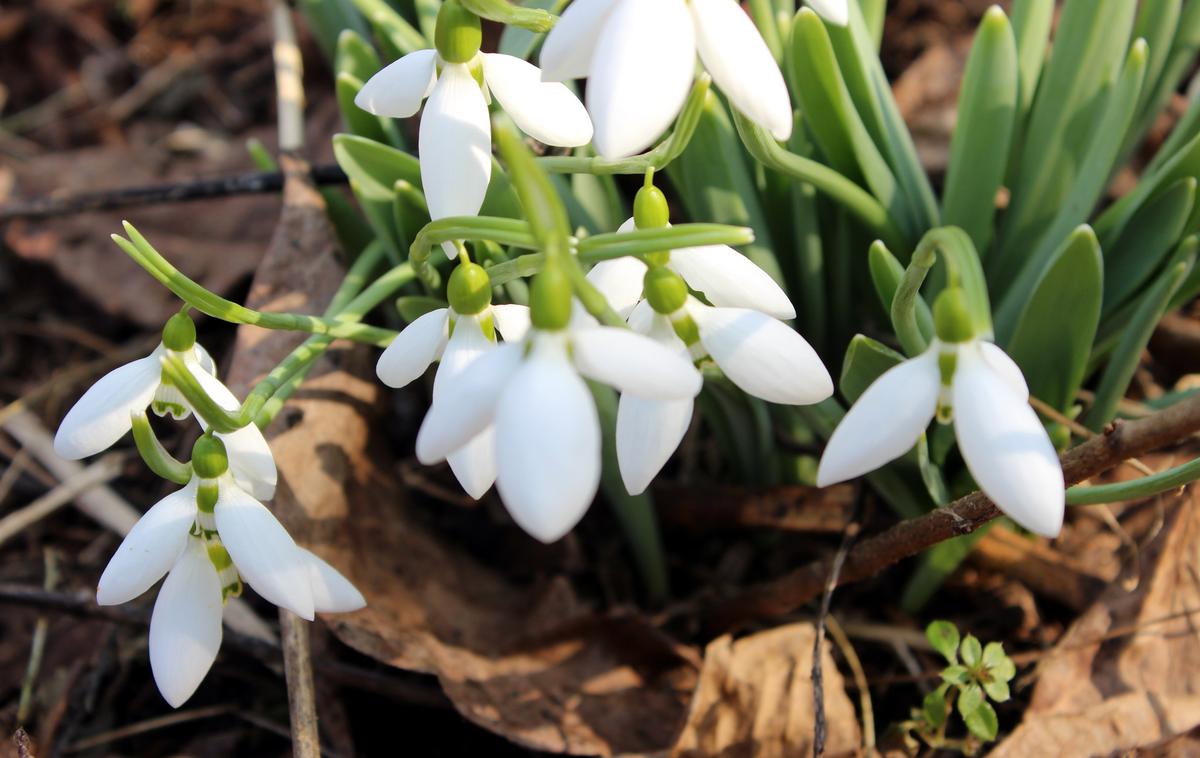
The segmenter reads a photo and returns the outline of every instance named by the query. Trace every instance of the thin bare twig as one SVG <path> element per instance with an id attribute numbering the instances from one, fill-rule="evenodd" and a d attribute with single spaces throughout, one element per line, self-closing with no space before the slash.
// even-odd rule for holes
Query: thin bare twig
<path id="1" fill-rule="evenodd" d="M 831 614 L 826 617 L 826 624 L 830 636 L 838 647 L 849 666 L 859 694 L 863 735 L 863 751 L 866 756 L 877 755 L 873 707 L 869 684 L 862 664 L 849 638 L 836 618 Z"/>
<path id="2" fill-rule="evenodd" d="M 228 197 L 238 195 L 276 193 L 282 190 L 285 178 L 284 172 L 257 172 L 234 176 L 190 180 L 138 187 L 119 188 L 37 198 L 0 205 L 0 222 L 16 219 L 41 219 L 90 212 L 110 211 L 133 207 Z M 313 183 L 319 186 L 345 184 L 349 180 L 341 168 L 334 164 L 313 166 L 310 173 Z"/>
<path id="3" fill-rule="evenodd" d="M 814 758 L 820 758 L 824 754 L 827 728 L 824 704 L 822 654 L 826 625 L 833 592 L 837 585 L 844 561 L 859 530 L 857 522 L 852 522 L 844 529 L 842 542 L 830 568 L 817 618 L 815 622 L 815 634 L 811 677 L 814 691 L 814 733 L 813 752 Z"/>
<path id="4" fill-rule="evenodd" d="M 100 459 L 36 500 L 0 519 L 0 546 L 33 524 L 73 501 L 78 496 L 96 486 L 112 480 L 118 475 L 122 467 L 124 456 L 120 454 L 110 454 Z"/>
<path id="5" fill-rule="evenodd" d="M 861 581 L 900 561 L 948 539 L 971 533 L 1001 514 L 986 495 L 976 492 L 925 515 L 902 522 L 880 534 L 860 542 L 847 555 L 838 584 Z M 1129 459 L 1178 443 L 1200 431 L 1200 396 L 1191 396 L 1168 408 L 1141 419 L 1115 423 L 1103 433 L 1066 452 L 1061 458 L 1066 484 L 1073 485 Z M 751 619 L 782 616 L 821 594 L 832 567 L 832 560 L 826 559 L 807 565 L 774 580 L 751 587 L 737 594 L 709 602 L 701 613 L 709 627 L 724 629 Z"/>

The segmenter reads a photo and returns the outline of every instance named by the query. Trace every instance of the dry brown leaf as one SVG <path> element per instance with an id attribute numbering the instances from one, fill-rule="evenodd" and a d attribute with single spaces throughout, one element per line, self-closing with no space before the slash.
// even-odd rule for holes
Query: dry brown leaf
<path id="1" fill-rule="evenodd" d="M 1136 591 L 1125 591 L 1121 582 L 1113 582 L 1096 603 L 1083 614 L 1039 664 L 1037 685 L 1022 724 L 991 754 L 998 757 L 1038 755 L 1075 756 L 1108 755 L 1158 745 L 1200 727 L 1200 637 L 1195 626 L 1200 603 L 1197 545 L 1200 538 L 1200 515 L 1191 489 L 1168 504 L 1166 527 L 1141 553 L 1141 581 Z"/>
<path id="2" fill-rule="evenodd" d="M 927 50 L 909 66 L 894 84 L 893 90 L 902 115 L 910 129 L 922 164 L 931 173 L 939 174 L 946 170 L 949 159 L 950 143 L 957 116 L 957 100 L 970 41 L 970 37 L 962 37 L 952 44 L 939 44 Z"/>
<path id="3" fill-rule="evenodd" d="M 797 758 L 812 755 L 814 734 L 814 693 L 811 675 L 816 628 L 806 622 L 764 631 L 736 641 L 726 635 L 709 644 L 686 728 L 672 752 L 672 758 Z M 822 658 L 827 731 L 826 756 L 854 755 L 862 741 L 854 707 L 845 691 L 842 678 L 825 644 Z"/>
<path id="4" fill-rule="evenodd" d="M 324 619 L 339 638 L 362 653 L 401 668 L 437 675 L 447 695 L 464 716 L 516 742 L 537 749 L 579 754 L 644 753 L 669 748 L 683 723 L 688 696 L 697 680 L 687 654 L 638 615 L 597 616 L 560 579 L 518 587 L 429 529 L 396 480 L 388 452 L 377 445 L 372 427 L 379 428 L 382 390 L 372 372 L 373 351 L 350 347 L 332 350 L 268 431 L 282 478 L 273 507 L 293 535 L 348 576 L 369 600 L 366 610 Z M 303 185 L 290 182 L 285 217 L 251 289 L 251 306 L 320 311 L 341 277 L 325 218 L 314 212 L 321 198 Z M 250 379 L 270 369 L 299 338 L 245 327 L 239 333 L 231 380 L 244 390 Z"/>

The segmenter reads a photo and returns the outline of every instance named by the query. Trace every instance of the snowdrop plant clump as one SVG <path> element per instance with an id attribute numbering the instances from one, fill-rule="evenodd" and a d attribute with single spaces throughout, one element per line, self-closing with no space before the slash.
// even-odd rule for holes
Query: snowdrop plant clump
<path id="1" fill-rule="evenodd" d="M 174 267 L 129 224 L 117 245 L 189 307 L 224 321 L 311 335 L 239 402 L 217 380 L 184 315 L 173 319 L 155 353 L 102 378 L 63 420 L 56 446 L 69 458 L 95 454 L 129 432 L 152 470 L 183 488 L 148 513 L 105 572 L 100 600 L 122 603 L 166 575 L 155 614 L 151 659 L 186 643 L 172 629 L 203 628 L 193 667 L 176 671 L 165 658 L 153 665 L 171 702 L 186 698 L 207 669 L 219 638 L 220 599 L 245 582 L 267 599 L 302 614 L 354 608 L 362 600 L 334 570 L 296 547 L 262 506 L 276 482 L 262 433 L 329 345 L 340 338 L 382 349 L 376 371 L 383 384 L 430 396 L 413 448 L 398 453 L 448 467 L 471 498 L 499 497 L 516 525 L 539 541 L 556 541 L 577 526 L 599 494 L 615 510 L 651 598 L 668 594 L 666 551 L 654 520 L 655 478 L 819 487 L 859 479 L 900 518 L 913 518 L 979 489 L 1020 527 L 1049 538 L 1060 533 L 1067 505 L 1149 494 L 1178 484 L 1179 471 L 1102 490 L 1067 480 L 1057 457 L 1082 430 L 1099 431 L 1116 418 L 1158 319 L 1200 294 L 1200 100 L 1193 100 L 1132 191 L 1108 198 L 1108 183 L 1178 89 L 1200 46 L 1200 3 L 1066 0 L 1049 53 L 1054 0 L 1013 0 L 1014 23 L 997 7 L 984 14 L 967 62 L 944 182 L 937 188 L 922 166 L 879 59 L 885 2 L 722 0 L 574 0 L 556 5 L 563 15 L 501 0 L 375 3 L 315 0 L 303 4 L 334 67 L 346 131 L 332 145 L 358 207 L 331 193 L 331 215 L 349 261 L 345 280 L 324 315 L 253 311 L 205 290 Z M 195 414 L 207 431 L 190 464 L 172 459 L 154 439 L 146 410 L 181 418 Z M 932 547 L 904 591 L 905 607 L 918 608 L 965 554 L 957 543 Z M 270 546 L 256 554 L 247 534 Z"/>

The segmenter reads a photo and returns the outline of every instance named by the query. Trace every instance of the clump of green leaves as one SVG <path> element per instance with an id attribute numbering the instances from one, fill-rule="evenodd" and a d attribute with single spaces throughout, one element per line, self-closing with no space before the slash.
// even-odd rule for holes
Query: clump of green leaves
<path id="1" fill-rule="evenodd" d="M 1009 683 L 1015 675 L 1015 664 L 1006 654 L 1001 643 L 992 641 L 985 646 L 973 635 L 961 636 L 957 627 L 949 621 L 934 621 L 926 628 L 926 636 L 935 650 L 944 657 L 948 665 L 941 672 L 942 684 L 935 690 L 926 695 L 920 708 L 913 708 L 910 719 L 898 725 L 906 744 L 915 751 L 923 743 L 931 748 L 957 750 L 968 755 L 975 755 L 984 744 L 995 740 L 998 732 L 998 718 L 992 703 L 1003 703 L 1011 699 Z M 956 711 L 966 728 L 966 737 L 950 736 L 952 718 Z"/>

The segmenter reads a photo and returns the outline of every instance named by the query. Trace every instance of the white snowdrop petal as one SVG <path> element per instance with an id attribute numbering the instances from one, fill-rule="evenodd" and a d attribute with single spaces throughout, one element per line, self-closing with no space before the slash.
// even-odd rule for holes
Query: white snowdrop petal
<path id="1" fill-rule="evenodd" d="M 635 257 L 623 257 L 597 263 L 587 274 L 587 279 L 605 296 L 613 310 L 623 318 L 627 318 L 643 297 L 644 279 L 647 268 L 645 263 Z"/>
<path id="2" fill-rule="evenodd" d="M 263 433 L 255 424 L 251 423 L 236 431 L 229 433 L 214 433 L 225 444 L 228 455 L 230 471 L 239 486 L 261 500 L 270 500 L 274 495 L 278 478 L 277 468 L 269 445 Z M 201 361 L 188 360 L 184 363 L 207 395 L 220 407 L 228 411 L 238 411 L 242 404 L 227 387 L 206 369 Z M 200 423 L 207 430 L 207 425 L 201 418 Z"/>
<path id="3" fill-rule="evenodd" d="M 497 474 L 496 447 L 494 429 L 488 427 L 462 447 L 447 455 L 446 459 L 453 473 L 465 492 L 475 500 L 482 498 L 495 482 Z"/>
<path id="4" fill-rule="evenodd" d="M 976 343 L 979 347 L 986 363 L 1022 402 L 1027 402 L 1029 398 L 1029 390 L 1022 371 L 1013 359 L 998 346 L 989 342 L 980 341 Z"/>
<path id="5" fill-rule="evenodd" d="M 209 352 L 201 344 L 197 343 L 193 346 L 192 358 L 208 373 L 215 376 L 217 373 L 216 363 Z"/>
<path id="6" fill-rule="evenodd" d="M 677 249 L 671 253 L 669 266 L 683 277 L 691 288 L 704 294 L 713 305 L 721 307 L 739 307 L 757 310 L 779 319 L 793 319 L 797 313 L 785 292 L 773 278 L 737 250 L 723 245 Z"/>
<path id="7" fill-rule="evenodd" d="M 509 382 L 499 402 L 496 417 L 498 476 L 497 485 L 503 501 L 517 524 L 538 540 L 548 543 L 558 540 L 575 526 L 590 506 L 599 484 L 601 465 L 600 426 L 593 399 L 586 385 L 570 364 L 562 346 L 539 347 Z"/>
<path id="8" fill-rule="evenodd" d="M 936 350 L 930 350 L 888 370 L 872 383 L 849 410 L 828 441 L 818 468 L 817 484 L 822 487 L 855 478 L 874 470 L 903 455 L 914 446 L 935 415 L 940 387 Z"/>
<path id="9" fill-rule="evenodd" d="M 426 465 L 437 463 L 465 445 L 492 423 L 497 401 L 505 385 L 520 366 L 525 345 L 518 342 L 501 345 L 482 356 L 472 364 L 471 368 L 447 383 L 442 393 L 446 401 L 433 403 L 422 424 L 417 436 L 416 449 L 418 460 Z"/>
<path id="10" fill-rule="evenodd" d="M 460 316 L 455 319 L 452 333 L 447 342 L 434 380 L 433 391 L 433 401 L 437 403 L 445 385 L 455 377 L 467 370 L 472 363 L 495 346 L 483 333 L 478 318 L 474 316 Z"/>
<path id="11" fill-rule="evenodd" d="M 256 498 L 264 501 L 273 498 L 278 480 L 278 473 L 271 449 L 262 431 L 252 423 L 231 433 L 213 433 L 225 444 L 228 455 L 230 472 L 237 484 Z"/>
<path id="12" fill-rule="evenodd" d="M 127 602 L 141 595 L 170 570 L 183 550 L 196 515 L 196 486 L 194 480 L 182 489 L 168 495 L 153 506 L 137 521 L 113 554 L 98 583 L 96 600 L 99 605 L 114 605 Z"/>
<path id="13" fill-rule="evenodd" d="M 243 579 L 263 598 L 306 619 L 312 620 L 314 609 L 307 564 L 294 541 L 283 526 L 267 508 L 228 480 L 221 480 L 219 495 L 214 511 L 219 536 Z"/>
<path id="14" fill-rule="evenodd" d="M 688 311 L 696 322 L 704 348 L 731 381 L 750 395 L 772 402 L 783 404 L 806 405 L 820 402 L 832 396 L 833 384 L 830 375 L 813 348 L 799 334 L 782 322 L 754 310 L 735 308 L 712 308 L 700 305 L 689 307 Z"/>
<path id="15" fill-rule="evenodd" d="M 366 600 L 348 579 L 324 560 L 305 548 L 296 547 L 307 564 L 310 578 L 314 608 L 319 613 L 343 613 L 357 610 L 366 606 Z"/>
<path id="16" fill-rule="evenodd" d="M 652 334 L 656 324 L 665 324 L 667 329 L 671 329 L 669 320 L 657 313 L 647 300 L 642 300 L 632 311 L 627 318 L 627 322 L 633 331 L 643 334 Z"/>
<path id="17" fill-rule="evenodd" d="M 682 108 L 694 77 L 695 57 L 695 31 L 687 6 L 683 0 L 619 0 L 601 31 L 596 46 L 586 94 L 587 106 L 595 128 L 594 145 L 600 155 L 611 160 L 628 157 L 649 147 L 672 123 Z"/>
<path id="18" fill-rule="evenodd" d="M 792 107 L 787 87 L 779 67 L 753 21 L 735 0 L 691 0 L 691 10 L 695 23 L 696 44 L 702 61 L 715 82 L 739 111 L 771 132 L 780 141 L 790 138 L 793 125 Z"/>
<path id="19" fill-rule="evenodd" d="M 849 13 L 848 0 L 806 0 L 806 3 L 826 21 L 839 26 L 846 26 L 849 22 Z"/>
<path id="20" fill-rule="evenodd" d="M 131 414 L 145 410 L 153 398 L 161 377 L 160 354 L 157 350 L 149 356 L 118 367 L 104 376 L 87 390 L 65 416 L 55 435 L 54 448 L 59 456 L 69 459 L 78 459 L 99 453 L 112 445 L 132 429 Z"/>
<path id="21" fill-rule="evenodd" d="M 222 640 L 223 597 L 219 578 L 200 539 L 188 537 L 186 545 L 159 592 L 152 614 L 149 632 L 149 655 L 152 672 L 159 691 L 171 706 L 177 708 L 189 699 L 205 677 L 216 657 Z"/>
<path id="22" fill-rule="evenodd" d="M 610 12 L 619 0 L 575 0 L 570 3 L 544 41 L 539 58 L 543 79 L 547 81 L 561 81 L 587 77 L 600 32 Z"/>
<path id="23" fill-rule="evenodd" d="M 543 82 L 541 72 L 536 66 L 510 55 L 484 53 L 483 58 L 484 78 L 492 95 L 504 110 L 525 133 L 544 144 L 563 147 L 575 147 L 587 144 L 591 140 L 593 131 L 591 121 L 583 104 L 567 86 L 559 82 Z"/>
<path id="24" fill-rule="evenodd" d="M 502 339 L 508 342 L 517 342 L 524 338 L 531 325 L 531 316 L 528 306 L 516 304 L 499 304 L 491 306 L 491 313 L 493 317 L 496 329 L 499 333 Z"/>
<path id="25" fill-rule="evenodd" d="M 413 52 L 391 63 L 371 77 L 355 97 L 355 106 L 379 116 L 398 118 L 407 118 L 416 114 L 420 107 L 422 100 L 430 94 L 436 79 L 436 50 L 428 49 Z"/>
<path id="26" fill-rule="evenodd" d="M 622 392 L 649 399 L 666 400 L 692 398 L 698 394 L 702 385 L 702 378 L 690 361 L 654 340 L 630 330 L 611 327 L 601 327 L 593 329 L 581 330 L 573 335 L 574 359 L 579 371 L 587 377 L 611 386 Z"/>
<path id="27" fill-rule="evenodd" d="M 487 104 L 481 89 L 465 64 L 448 64 L 443 69 L 425 107 L 419 130 L 419 154 L 423 189 L 431 218 L 435 220 L 452 216 L 471 216 L 477 214 L 482 206 L 490 179 L 492 164 L 490 119 Z"/>
<path id="28" fill-rule="evenodd" d="M 1041 422 L 1027 402 L 1011 392 L 1007 383 L 983 358 L 981 353 L 968 349 L 960 350 L 953 383 L 953 399 L 956 435 L 961 453 L 972 475 L 983 491 L 1009 516 L 1020 525 L 1038 534 L 1049 537 L 1057 536 L 1062 526 L 1065 501 L 1065 483 L 1059 459 Z"/>
<path id="29" fill-rule="evenodd" d="M 693 399 L 663 401 L 642 399 L 625 393 L 619 400 L 615 439 L 619 469 L 626 488 L 632 496 L 644 492 L 678 447 L 687 431 L 693 414 Z"/>
<path id="30" fill-rule="evenodd" d="M 436 358 L 446 343 L 447 339 L 449 310 L 441 308 L 422 315 L 406 326 L 384 351 L 376 366 L 377 377 L 386 385 L 395 388 L 403 387 L 422 375 Z"/>

